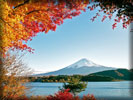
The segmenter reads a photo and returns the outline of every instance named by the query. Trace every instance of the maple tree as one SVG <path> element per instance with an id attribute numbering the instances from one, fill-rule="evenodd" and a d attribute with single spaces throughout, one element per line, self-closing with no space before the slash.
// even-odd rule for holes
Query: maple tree
<path id="1" fill-rule="evenodd" d="M 85 6 L 86 8 L 87 4 L 83 3 L 82 4 L 82 0 L 81 1 L 74 4 L 75 5 L 71 4 L 74 2 L 70 2 L 70 6 L 72 7 L 68 7 L 69 5 L 65 2 L 60 1 L 60 3 L 58 4 L 53 0 L 27 0 L 23 3 L 23 0 L 22 1 L 22 2 L 15 2 L 8 0 L 6 2 L 3 0 L 1 2 L 1 3 L 3 7 L 3 12 L 1 16 L 0 17 L 0 22 L 3 23 L 2 31 L 3 30 L 1 38 L 2 42 L 2 45 L 0 45 L 0 52 L 4 53 L 10 49 L 16 49 L 27 50 L 31 52 L 33 51 L 33 49 L 27 46 L 26 43 L 27 41 L 32 40 L 33 37 L 37 35 L 38 32 L 43 32 L 47 33 L 50 30 L 54 31 L 56 30 L 56 26 L 62 24 L 64 19 L 70 18 L 68 19 L 70 19 L 74 16 L 78 16 L 81 12 L 81 10 L 85 10 Z"/>
<path id="2" fill-rule="evenodd" d="M 50 30 L 55 31 L 57 25 L 58 25 L 62 24 L 64 19 L 70 18 L 70 19 L 74 16 L 75 16 L 79 15 L 81 10 L 84 10 L 85 6 L 87 6 L 87 4 L 82 3 L 79 5 L 77 1 L 77 5 L 72 5 L 73 2 L 72 1 L 69 8 L 69 4 L 64 2 L 60 1 L 60 4 L 56 4 L 56 2 L 52 0 L 8 0 L 0 0 L 0 9 L 1 12 L 0 15 L 0 56 L 0 80 L 0 88 L 2 90 L 4 90 L 3 83 L 4 75 L 3 70 L 4 66 L 3 65 L 3 57 L 8 57 L 6 56 L 8 55 L 5 56 L 6 52 L 10 49 L 15 50 L 13 49 L 27 50 L 30 52 L 32 52 L 34 50 L 26 45 L 27 41 L 32 40 L 33 37 L 37 35 L 38 32 L 43 32 L 47 33 Z M 4 95 L 1 90 L 0 95 L 1 98 Z"/>
<path id="3" fill-rule="evenodd" d="M 117 23 L 123 22 L 122 23 L 123 28 L 127 28 L 127 27 L 133 20 L 133 11 L 132 13 L 133 9 L 133 0 L 94 0 L 95 3 L 91 6 L 87 7 L 91 10 L 93 10 L 99 7 L 100 7 L 100 8 L 96 14 L 91 20 L 93 21 L 99 16 L 101 15 L 99 13 L 103 12 L 104 14 L 102 20 L 102 22 L 107 18 L 111 19 L 113 16 L 114 15 L 115 15 L 114 22 L 114 24 L 112 26 L 113 29 L 116 28 Z"/>
<path id="4" fill-rule="evenodd" d="M 80 15 L 82 11 L 86 11 L 87 6 L 92 12 L 96 8 L 100 7 L 99 11 L 91 20 L 93 21 L 98 17 L 100 12 L 104 12 L 105 15 L 103 16 L 102 21 L 103 21 L 108 17 L 110 20 L 115 13 L 116 17 L 114 20 L 115 22 L 112 27 L 114 29 L 116 26 L 118 22 L 122 21 L 123 24 L 122 24 L 125 29 L 133 20 L 133 12 L 132 14 L 133 9 L 132 4 L 133 6 L 133 0 L 0 0 L 0 73 L 2 73 L 1 71 L 2 65 L 2 57 L 5 56 L 6 52 L 10 49 L 15 50 L 13 49 L 28 50 L 29 52 L 33 52 L 33 50 L 30 46 L 29 48 L 26 43 L 31 40 L 40 32 L 44 32 L 46 33 L 50 30 L 55 31 L 57 26 L 57 25 L 61 25 L 65 19 L 71 19 L 76 16 Z M 92 5 L 89 5 L 91 1 Z M 1 75 L 0 77 L 2 77 L 2 74 Z"/>
<path id="5" fill-rule="evenodd" d="M 33 52 L 33 50 L 30 46 L 29 48 L 26 43 L 31 40 L 40 32 L 44 32 L 46 33 L 50 30 L 55 31 L 57 26 L 57 25 L 61 25 L 65 19 L 71 19 L 76 16 L 80 15 L 82 11 L 86 11 L 87 6 L 91 11 L 92 11 L 97 8 L 99 12 L 91 19 L 93 22 L 99 15 L 100 17 L 100 12 L 104 12 L 105 15 L 103 16 L 102 21 L 103 21 L 107 18 L 111 19 L 114 13 L 116 16 L 114 24 L 112 26 L 113 30 L 115 28 L 118 22 L 122 21 L 123 24 L 122 24 L 125 29 L 133 20 L 133 12 L 132 14 L 133 9 L 132 5 L 133 5 L 132 0 L 0 0 L 0 78 L 2 78 L 2 60 L 3 56 L 5 56 L 6 52 L 10 49 L 15 50 L 13 49 L 28 50 L 29 52 Z M 0 89 L 1 87 L 3 85 L 0 85 Z M 88 4 L 93 3 L 90 5 Z"/>
<path id="6" fill-rule="evenodd" d="M 1 8 L 0 20 L 1 26 L 0 47 L 0 52 L 3 54 L 9 50 L 10 49 L 14 49 L 27 50 L 32 53 L 33 49 L 32 48 L 27 46 L 27 41 L 30 41 L 34 37 L 40 32 L 44 32 L 46 33 L 50 30 L 55 31 L 57 26 L 57 25 L 61 25 L 65 19 L 73 19 L 71 18 L 77 16 L 82 13 L 80 12 L 82 11 L 86 11 L 87 6 L 91 11 L 97 8 L 97 7 L 101 7 L 98 13 L 91 19 L 93 21 L 98 17 L 100 12 L 104 12 L 105 14 L 102 19 L 103 22 L 107 17 L 111 19 L 111 18 L 116 11 L 118 17 L 114 18 L 115 22 L 112 27 L 114 29 L 116 26 L 118 22 L 123 21 L 123 27 L 125 28 L 131 23 L 133 18 L 132 13 L 128 13 L 133 10 L 132 9 L 132 0 L 81 0 L 0 0 Z M 93 5 L 88 5 L 91 3 L 89 2 L 95 2 L 91 4 Z"/>

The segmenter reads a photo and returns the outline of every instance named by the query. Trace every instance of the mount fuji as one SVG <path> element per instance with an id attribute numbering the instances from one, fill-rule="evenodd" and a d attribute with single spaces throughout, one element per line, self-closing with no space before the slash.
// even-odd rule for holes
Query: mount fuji
<path id="1" fill-rule="evenodd" d="M 57 75 L 78 75 L 76 74 L 81 75 L 86 75 L 102 71 L 111 70 L 115 70 L 116 68 L 104 66 L 96 64 L 93 62 L 84 58 L 85 59 L 82 59 L 76 62 L 75 63 L 68 66 L 59 70 L 46 73 L 38 74 L 34 75 L 37 76 L 42 76 Z"/>

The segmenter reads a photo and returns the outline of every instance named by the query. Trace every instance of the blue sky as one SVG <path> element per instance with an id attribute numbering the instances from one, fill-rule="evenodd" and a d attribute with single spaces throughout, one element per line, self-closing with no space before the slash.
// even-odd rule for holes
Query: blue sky
<path id="1" fill-rule="evenodd" d="M 35 49 L 34 54 L 27 53 L 25 56 L 25 62 L 26 62 L 28 66 L 37 71 L 42 72 L 47 72 L 57 70 L 67 66 L 79 60 L 79 59 L 86 58 L 98 64 L 120 68 L 128 68 L 128 64 L 129 62 L 128 58 L 129 54 L 129 36 L 128 29 L 123 29 L 121 24 L 120 23 L 114 31 L 112 28 L 113 20 L 106 19 L 104 22 L 101 22 L 102 17 L 98 17 L 93 23 L 90 19 L 95 15 L 96 11 L 86 11 L 88 12 L 83 12 L 80 16 L 74 17 L 75 18 L 65 20 L 63 24 L 60 26 L 58 26 L 56 31 L 55 32 L 51 31 L 47 34 L 41 33 L 39 33 L 37 37 L 33 37 L 35 38 L 31 41 L 27 44 L 34 49 Z"/>

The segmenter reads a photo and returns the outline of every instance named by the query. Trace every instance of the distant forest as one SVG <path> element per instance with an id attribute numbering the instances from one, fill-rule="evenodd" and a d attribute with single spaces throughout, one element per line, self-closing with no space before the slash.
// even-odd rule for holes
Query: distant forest
<path id="1" fill-rule="evenodd" d="M 30 82 L 66 82 L 70 80 L 72 78 L 77 78 L 81 80 L 79 81 L 87 81 L 85 82 L 90 81 L 118 81 L 127 80 L 131 80 L 132 82 L 133 78 L 133 72 L 132 70 L 124 69 L 119 69 L 115 70 L 111 70 L 99 72 L 87 75 L 70 75 L 72 76 L 66 75 L 50 76 L 35 76 L 29 77 Z"/>

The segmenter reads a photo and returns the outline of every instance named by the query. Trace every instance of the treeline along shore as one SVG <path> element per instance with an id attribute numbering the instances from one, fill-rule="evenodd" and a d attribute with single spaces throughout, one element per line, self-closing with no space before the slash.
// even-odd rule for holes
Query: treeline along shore
<path id="1" fill-rule="evenodd" d="M 69 79 L 73 78 L 77 78 L 81 80 L 79 81 L 87 81 L 85 82 L 90 81 L 97 81 L 95 82 L 102 81 L 125 81 L 123 80 L 128 81 L 133 81 L 133 77 L 131 76 L 133 76 L 133 72 L 132 70 L 124 69 L 119 69 L 115 70 L 111 70 L 99 72 L 87 75 L 63 75 L 53 76 L 55 75 L 47 76 L 33 76 L 29 77 L 30 82 L 65 82 L 69 81 Z"/>

